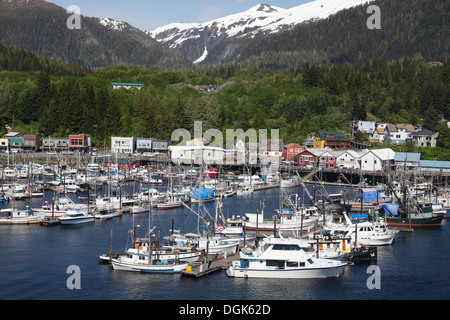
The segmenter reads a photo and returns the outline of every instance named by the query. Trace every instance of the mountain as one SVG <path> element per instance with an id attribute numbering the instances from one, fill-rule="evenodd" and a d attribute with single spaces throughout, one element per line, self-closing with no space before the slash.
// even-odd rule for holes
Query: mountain
<path id="1" fill-rule="evenodd" d="M 298 25 L 290 29 L 276 33 L 259 36 L 250 41 L 240 42 L 230 39 L 229 43 L 221 44 L 222 48 L 215 47 L 210 53 L 211 62 L 218 62 L 223 49 L 229 44 L 239 48 L 234 51 L 234 56 L 228 55 L 228 60 L 243 65 L 257 67 L 295 68 L 304 63 L 355 63 L 365 60 L 373 59 L 392 60 L 421 56 L 427 61 L 438 61 L 443 63 L 448 59 L 450 50 L 450 35 L 448 21 L 450 21 L 450 2 L 446 0 L 377 0 L 370 3 L 379 6 L 381 13 L 381 29 L 367 29 L 367 20 L 371 15 L 367 13 L 367 5 L 359 6 L 347 9 L 329 17 L 312 23 Z"/>
<path id="2" fill-rule="evenodd" d="M 189 59 L 195 63 L 199 63 L 205 60 L 210 52 L 216 46 L 226 40 L 232 38 L 239 42 L 239 40 L 251 38 L 263 34 L 272 34 L 284 30 L 289 29 L 296 25 L 306 22 L 316 21 L 320 19 L 324 19 L 342 10 L 366 3 L 369 0 L 317 0 L 289 9 L 285 9 L 265 4 L 260 4 L 253 7 L 246 11 L 203 23 L 172 23 L 147 32 L 151 36 L 161 43 L 169 47 L 177 49 Z M 230 47 L 224 48 L 221 59 L 225 59 L 229 53 L 234 51 L 234 45 L 230 43 Z"/>
<path id="3" fill-rule="evenodd" d="M 14 46 L 35 52 L 39 55 L 52 58 L 75 65 L 87 68 L 99 68 L 120 65 L 131 65 L 162 68 L 163 69 L 191 68 L 193 64 L 177 51 L 166 47 L 150 37 L 144 32 L 125 22 L 121 22 L 106 18 L 94 18 L 81 16 L 81 29 L 70 30 L 67 26 L 67 21 L 71 14 L 67 13 L 65 9 L 51 3 L 41 0 L 0 0 L 0 43 L 10 46 Z"/>

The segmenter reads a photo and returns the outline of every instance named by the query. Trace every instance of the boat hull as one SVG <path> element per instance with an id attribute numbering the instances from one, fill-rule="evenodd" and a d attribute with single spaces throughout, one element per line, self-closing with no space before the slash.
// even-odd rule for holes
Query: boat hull
<path id="1" fill-rule="evenodd" d="M 74 218 L 66 218 L 60 217 L 59 220 L 62 225 L 74 225 L 88 223 L 93 222 L 95 218 L 92 215 L 92 217 Z"/>
<path id="2" fill-rule="evenodd" d="M 151 265 L 145 264 L 137 265 L 139 264 L 134 264 L 124 263 L 117 260 L 112 259 L 112 265 L 114 270 L 127 271 L 135 272 L 152 273 L 178 273 L 187 268 L 188 264 L 187 262 L 182 262 L 178 264 Z"/>
<path id="3" fill-rule="evenodd" d="M 157 204 L 157 209 L 160 210 L 166 210 L 182 207 L 182 203 L 174 203 L 172 204 Z"/>
<path id="4" fill-rule="evenodd" d="M 0 219 L 0 225 L 20 225 L 35 224 L 39 224 L 42 217 L 38 216 L 32 216 L 25 219 L 26 218 L 10 218 Z"/>
<path id="5" fill-rule="evenodd" d="M 421 218 L 411 218 L 411 222 L 409 218 L 395 217 L 386 217 L 386 222 L 388 226 L 395 227 L 434 227 L 441 226 L 442 221 L 444 216 L 443 214 L 439 214 L 434 216 Z"/>
<path id="6" fill-rule="evenodd" d="M 227 275 L 231 277 L 242 278 L 266 278 L 289 279 L 305 279 L 324 278 L 339 277 L 342 271 L 346 264 L 342 263 L 337 266 L 328 268 L 303 268 L 287 269 L 279 270 L 257 269 L 253 269 L 243 268 L 231 266 L 227 269 Z"/>

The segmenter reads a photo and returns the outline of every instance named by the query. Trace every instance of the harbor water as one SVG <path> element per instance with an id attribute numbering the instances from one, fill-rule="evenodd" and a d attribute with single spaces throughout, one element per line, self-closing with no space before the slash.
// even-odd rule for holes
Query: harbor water
<path id="1" fill-rule="evenodd" d="M 118 271 L 99 261 L 99 254 L 109 253 L 111 241 L 113 253 L 123 252 L 130 244 L 130 232 L 134 224 L 141 226 L 136 229 L 137 236 L 145 236 L 149 219 L 149 214 L 124 215 L 107 221 L 99 220 L 82 225 L 70 226 L 59 225 L 48 227 L 37 225 L 0 225 L 0 300 L 345 300 L 441 300 L 450 298 L 450 280 L 448 268 L 450 261 L 450 226 L 446 217 L 440 227 L 416 229 L 412 232 L 400 232 L 392 245 L 378 247 L 378 261 L 370 263 L 358 263 L 346 266 L 340 277 L 324 279 L 245 279 L 229 278 L 224 271 L 218 271 L 202 278 L 192 278 L 177 274 L 146 274 Z M 270 189 L 243 196 L 232 196 L 223 201 L 223 212 L 226 217 L 243 215 L 247 212 L 255 213 L 263 200 L 265 216 L 271 219 L 279 205 L 279 189 Z M 197 231 L 197 217 L 184 207 L 163 211 L 153 210 L 153 222 L 162 237 L 169 235 L 174 220 L 174 228 L 184 233 Z M 19 208 L 42 206 L 42 197 L 15 202 Z M 79 288 L 71 288 L 68 284 L 73 273 L 71 266 L 76 266 L 80 276 Z M 371 270 L 377 270 L 378 287 L 371 286 L 371 277 L 375 274 Z M 214 203 L 210 202 L 204 205 L 214 216 Z M 289 188 L 286 192 L 303 194 L 300 188 Z M 86 201 L 75 195 L 70 196 L 78 202 Z M 51 203 L 52 194 L 48 192 L 45 199 Z M 10 207 L 11 203 L 2 203 L 1 209 Z M 197 204 L 190 204 L 193 209 L 197 210 Z"/>

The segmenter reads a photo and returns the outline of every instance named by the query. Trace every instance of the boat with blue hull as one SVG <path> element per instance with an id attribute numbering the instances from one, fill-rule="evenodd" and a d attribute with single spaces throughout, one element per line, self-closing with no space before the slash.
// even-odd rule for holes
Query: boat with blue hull
<path id="1" fill-rule="evenodd" d="M 86 213 L 80 210 L 69 209 L 65 215 L 59 217 L 58 219 L 62 225 L 74 225 L 88 223 L 93 222 L 95 218 L 94 216 Z"/>

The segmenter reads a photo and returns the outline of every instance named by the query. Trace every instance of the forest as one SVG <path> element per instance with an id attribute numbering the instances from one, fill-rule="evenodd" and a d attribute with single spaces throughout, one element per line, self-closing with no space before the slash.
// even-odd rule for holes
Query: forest
<path id="1" fill-rule="evenodd" d="M 120 66 L 94 70 L 87 70 L 37 56 L 24 50 L 0 45 L 0 134 L 4 134 L 6 123 L 22 133 L 37 133 L 42 136 L 66 136 L 70 134 L 86 133 L 91 136 L 95 145 L 99 147 L 109 143 L 109 136 L 128 136 L 170 139 L 173 131 L 179 128 L 193 129 L 194 120 L 203 121 L 203 131 L 210 128 L 225 129 L 280 129 L 280 135 L 285 143 L 295 142 L 300 143 L 311 132 L 319 130 L 337 130 L 346 131 L 350 120 L 370 120 L 380 122 L 419 124 L 431 130 L 441 130 L 445 139 L 440 142 L 443 147 L 450 146 L 450 135 L 442 125 L 442 119 L 450 120 L 450 63 L 430 63 L 420 56 L 395 60 L 369 59 L 355 63 L 303 65 L 281 71 L 266 69 L 246 68 L 233 64 L 198 68 L 195 72 L 161 70 L 139 67 Z M 203 93 L 182 84 L 201 85 L 218 85 L 230 83 L 217 93 Z M 144 84 L 141 90 L 112 90 L 112 82 L 131 82 Z"/>

